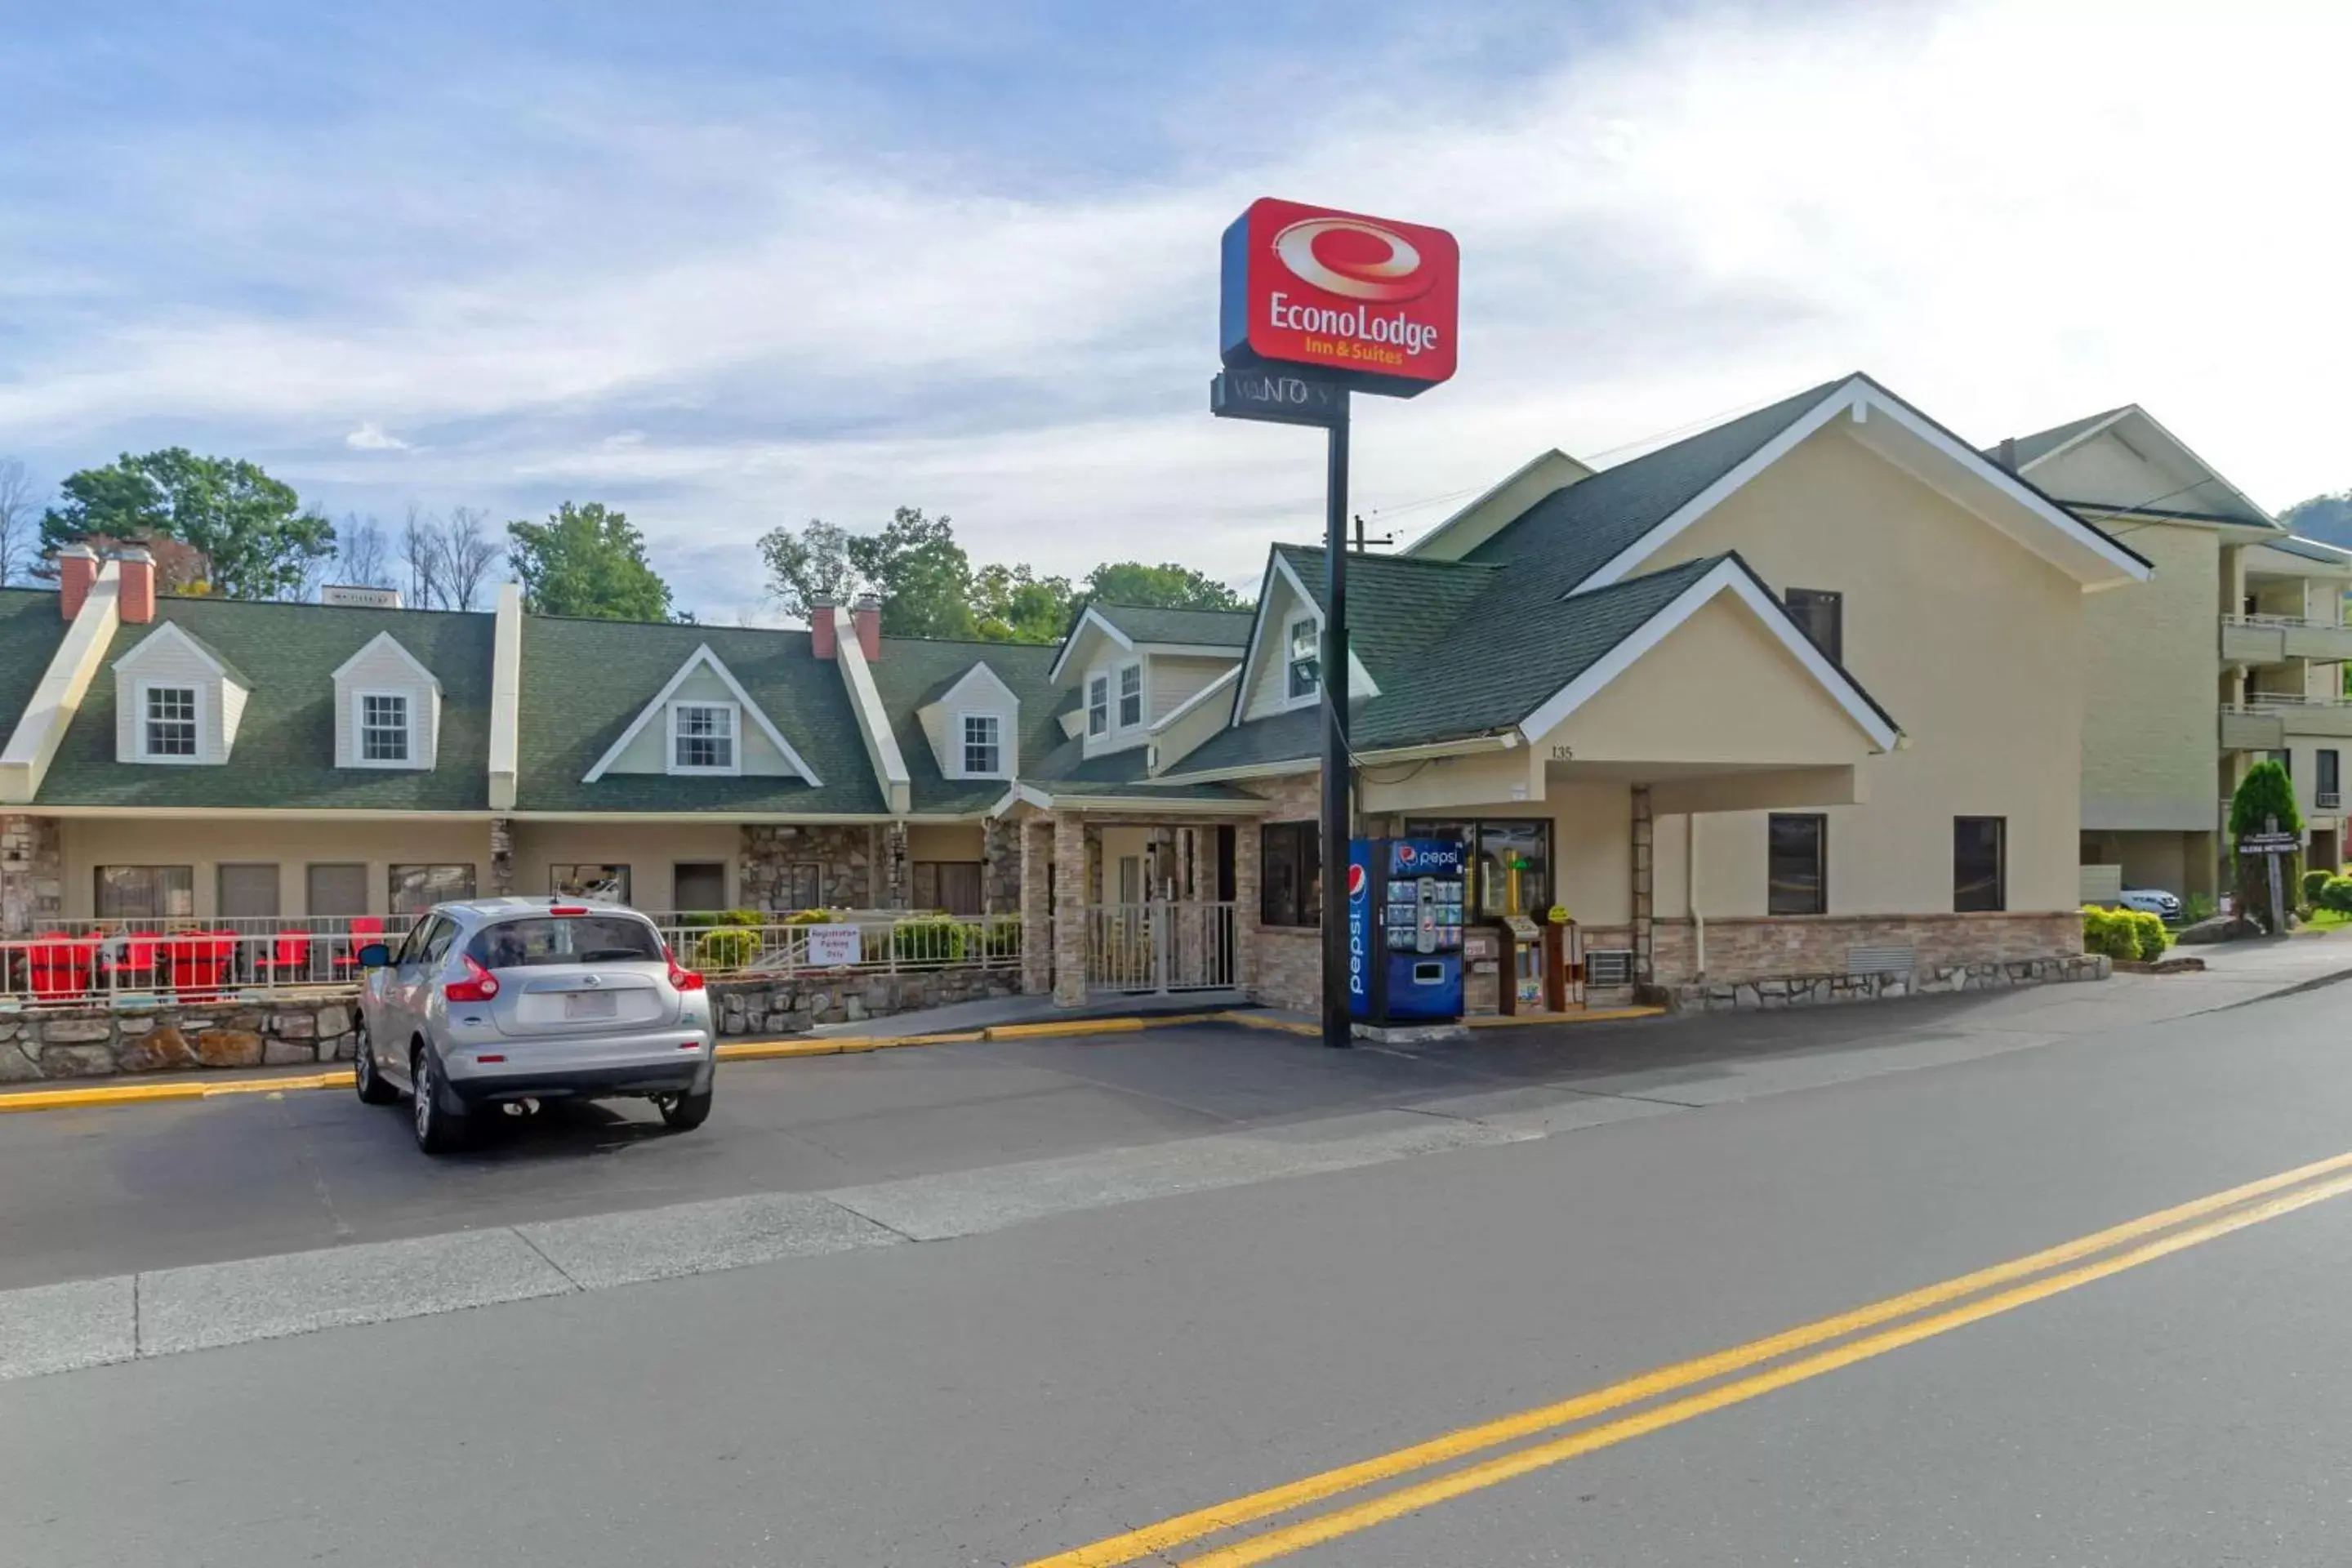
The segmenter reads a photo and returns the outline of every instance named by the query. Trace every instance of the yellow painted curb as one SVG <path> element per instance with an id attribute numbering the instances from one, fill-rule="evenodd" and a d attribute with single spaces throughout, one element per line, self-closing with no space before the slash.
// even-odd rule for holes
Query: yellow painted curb
<path id="1" fill-rule="evenodd" d="M 184 1081 L 147 1084 L 100 1084 L 67 1089 L 26 1091 L 0 1095 L 0 1114 L 112 1104 L 205 1100 L 233 1096 L 326 1089 L 348 1085 L 352 1076 L 346 1071 L 268 1079 L 216 1082 Z"/>
<path id="2" fill-rule="evenodd" d="M 1236 1011 L 1217 1015 L 1219 1020 L 1257 1029 L 1286 1033 L 1304 1037 L 1319 1037 L 1321 1031 L 1318 1025 L 1244 1011 Z"/>
<path id="3" fill-rule="evenodd" d="M 1138 1032 L 1149 1026 L 1144 1019 L 1137 1016 L 1091 1019 L 1071 1019 L 992 1026 L 983 1031 L 985 1039 L 995 1041 L 1063 1037 L 1086 1034 Z"/>
<path id="4" fill-rule="evenodd" d="M 1472 1028 L 1486 1028 L 1579 1024 L 1645 1018 L 1664 1016 L 1665 1009 L 1653 1006 L 1627 1006 L 1562 1013 L 1547 1013 L 1529 1016 L 1483 1016 L 1465 1018 L 1464 1023 Z"/>

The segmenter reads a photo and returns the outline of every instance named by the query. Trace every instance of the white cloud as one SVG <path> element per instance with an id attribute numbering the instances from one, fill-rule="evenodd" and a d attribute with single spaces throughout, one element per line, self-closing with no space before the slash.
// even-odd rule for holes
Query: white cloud
<path id="1" fill-rule="evenodd" d="M 1929 10 L 1689 14 L 1491 95 L 1402 77 L 1411 104 L 1334 97 L 1286 118 L 1322 132 L 1294 156 L 1148 184 L 1016 198 L 860 161 L 757 123 L 635 121 L 623 179 L 579 181 L 578 210 L 517 171 L 513 223 L 436 266 L 398 226 L 450 224 L 406 189 L 376 244 L 421 275 L 388 278 L 325 318 L 137 308 L 0 378 L 0 429 L 101 450 L 140 425 L 199 416 L 337 507 L 383 482 L 373 466 L 303 436 L 325 419 L 356 423 L 342 447 L 363 453 L 416 442 L 400 492 L 540 510 L 566 494 L 621 496 L 692 600 L 751 608 L 740 582 L 761 530 L 815 514 L 866 524 L 904 503 L 953 514 L 974 553 L 1078 572 L 1107 555 L 1181 556 L 1223 576 L 1253 574 L 1266 540 L 1318 528 L 1322 458 L 1310 433 L 1210 421 L 1216 232 L 1252 195 L 1270 191 L 1450 225 L 1464 241 L 1465 338 L 1459 380 L 1409 404 L 1360 400 L 1354 495 L 1369 510 L 1482 487 L 1547 445 L 1592 454 L 1864 367 L 1969 436 L 1989 441 L 2124 401 L 2141 401 L 2267 505 L 2352 483 L 2341 427 L 2352 316 L 2342 305 L 2340 179 L 2348 141 L 2333 79 L 2352 45 L 2352 9 L 2062 5 L 1993 0 Z M 495 171 L 468 182 L 471 210 L 507 211 Z M 1444 508 L 1387 511 L 1409 535 Z M 689 186 L 713 218 L 681 222 Z"/>
<path id="2" fill-rule="evenodd" d="M 410 443 L 388 433 L 379 425 L 371 421 L 363 421 L 343 437 L 345 445 L 352 449 L 363 451 L 410 450 Z"/>

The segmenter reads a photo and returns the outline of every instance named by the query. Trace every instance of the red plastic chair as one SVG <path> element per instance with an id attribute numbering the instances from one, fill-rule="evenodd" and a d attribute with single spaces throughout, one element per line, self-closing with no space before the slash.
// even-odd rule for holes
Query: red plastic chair
<path id="1" fill-rule="evenodd" d="M 226 978 L 236 946 L 234 938 L 215 933 L 196 933 L 172 938 L 168 945 L 172 966 L 172 988 L 182 994 L 193 996 L 216 996 L 225 987 Z"/>
<path id="2" fill-rule="evenodd" d="M 96 940 L 77 940 L 62 932 L 45 932 L 30 948 L 28 963 L 30 989 L 37 1000 L 66 1000 L 87 996 L 98 945 Z"/>
<path id="3" fill-rule="evenodd" d="M 336 966 L 347 969 L 356 965 L 356 950 L 371 942 L 382 940 L 383 935 L 383 918 L 372 916 L 357 916 L 349 918 L 347 934 L 334 958 Z"/>
<path id="4" fill-rule="evenodd" d="M 272 980 L 281 981 L 306 976 L 310 967 L 311 937 L 309 932 L 301 931 L 282 931 L 277 933 L 270 957 L 265 961 Z"/>
<path id="5" fill-rule="evenodd" d="M 115 967 L 114 973 L 118 985 L 126 983 L 142 985 L 151 985 L 155 982 L 162 959 L 163 939 L 155 933 L 134 932 L 126 934 L 123 940 L 122 956 Z"/>

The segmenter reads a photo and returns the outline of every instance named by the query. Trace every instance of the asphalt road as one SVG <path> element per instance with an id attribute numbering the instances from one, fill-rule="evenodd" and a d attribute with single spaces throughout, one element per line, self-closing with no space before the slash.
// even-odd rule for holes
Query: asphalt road
<path id="1" fill-rule="evenodd" d="M 1582 1062 L 1533 1042 L 1441 1064 L 1202 1036 L 1041 1064 L 944 1053 L 869 1076 L 1076 1070 L 1154 1107 L 1153 1143 L 1139 1151 L 1108 1122 L 1072 1135 L 1055 1205 L 949 1235 L 0 1383 L 0 1563 L 1024 1563 L 1949 1279 L 2352 1148 L 2352 1065 L 2338 1021 L 2352 992 L 2332 990 L 2106 1034 L 1970 1031 L 1961 1009 L 1784 1017 L 1711 1056 L 1695 1029 L 1587 1035 Z M 1333 1539 L 1283 1559 L 1311 1563 L 2337 1563 L 2344 1558 L 2352 1400 L 2338 1303 L 2352 1205 L 2307 1183 L 2281 1191 L 2301 1205 L 2201 1238 L 2178 1227 L 2179 1250 Z M 1073 1193 L 1067 1179 L 1276 1125 L 1304 1140 L 1348 1115 L 1489 1126 L 1567 1097 L 1638 1108 L 1433 1152 L 1158 1195 Z M 938 1148 L 893 1145 L 808 1183 L 964 1168 L 989 1191 L 985 1105 L 949 1097 Z M 1193 1537 L 1154 1561 L 1186 1561 L 1345 1506 L 1478 1461 L 1470 1454 L 1231 1533 Z M 497 1208 L 499 1177 L 601 1165 L 562 1147 L 483 1156 L 452 1179 Z M 182 1259 L 152 1237 L 88 1254 L 100 1268 L 152 1268 Z M 0 1209 L 13 1212 L 27 1163 L 0 1127 Z M 219 1257 L 278 1232 L 206 1231 Z M 715 1190 L 663 1177 L 648 1204 Z M 35 1237 L 48 1278 L 79 1255 Z M 189 1172 L 212 1202 L 234 1203 L 234 1184 Z M 105 1194 L 89 1213 L 111 1231 L 124 1199 Z M 1481 1123 L 1468 1106 L 1520 1107 Z"/>

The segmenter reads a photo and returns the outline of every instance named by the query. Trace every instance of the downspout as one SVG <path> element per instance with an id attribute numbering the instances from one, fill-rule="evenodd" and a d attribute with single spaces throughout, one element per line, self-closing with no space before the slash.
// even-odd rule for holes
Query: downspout
<path id="1" fill-rule="evenodd" d="M 1696 829 L 1697 812 L 1685 814 L 1685 836 L 1686 905 L 1694 928 L 1694 981 L 1705 981 L 1706 968 L 1705 920 L 1700 910 L 1696 893 L 1699 879 L 1699 843 Z"/>

